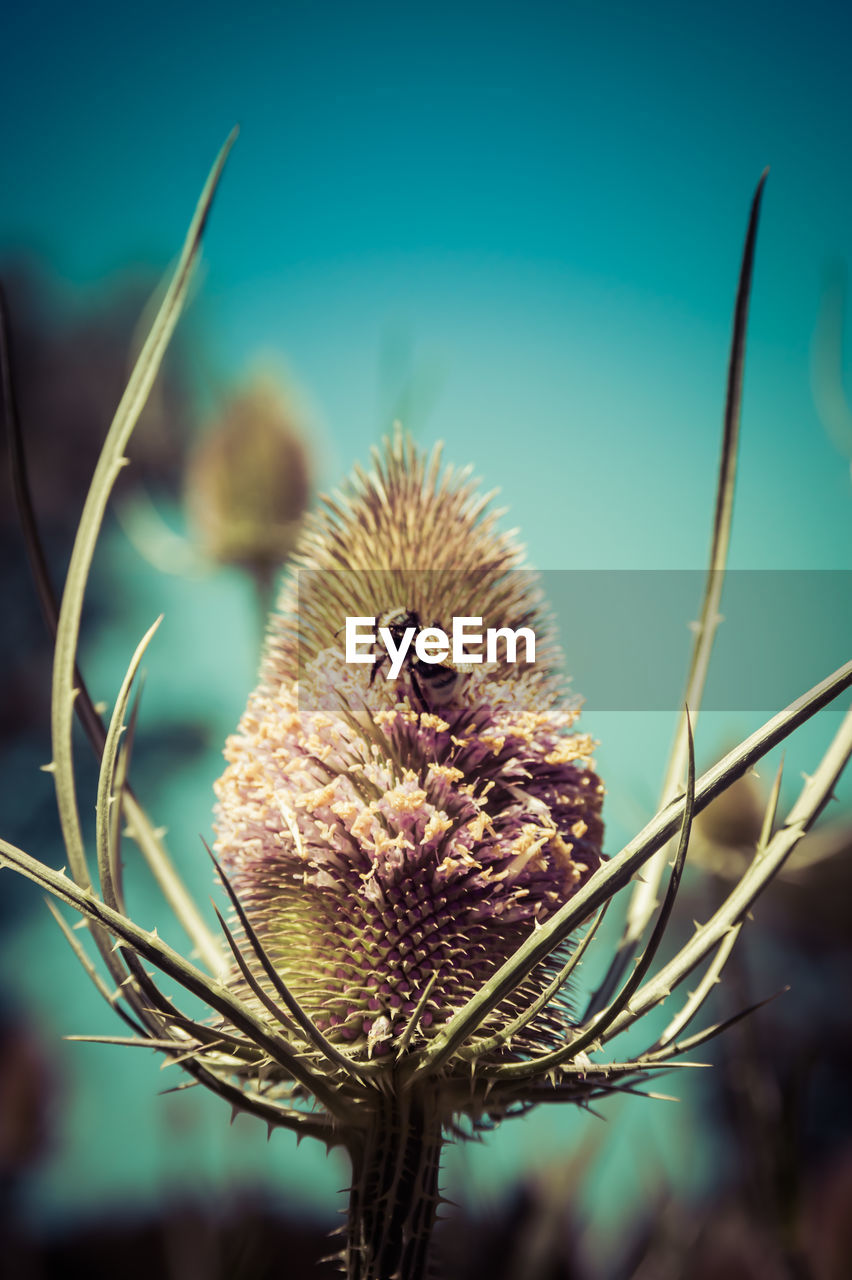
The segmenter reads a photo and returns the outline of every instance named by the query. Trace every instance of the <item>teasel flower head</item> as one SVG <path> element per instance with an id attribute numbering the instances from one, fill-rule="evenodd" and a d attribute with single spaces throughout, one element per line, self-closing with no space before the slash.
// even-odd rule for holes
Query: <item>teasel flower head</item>
<path id="1" fill-rule="evenodd" d="M 188 460 L 186 474 L 187 511 L 203 552 L 220 563 L 238 565 L 263 578 L 279 569 L 294 549 L 310 495 L 310 465 L 293 394 L 268 376 L 257 378 L 227 402 L 219 416 L 200 437 Z"/>
<path id="2" fill-rule="evenodd" d="M 465 473 L 441 468 L 439 448 L 428 459 L 398 432 L 375 457 L 371 474 L 357 470 L 347 492 L 332 498 L 310 519 L 292 576 L 270 626 L 260 682 L 226 751 L 229 766 L 217 786 L 217 853 L 252 925 L 275 967 L 317 1026 L 354 1058 L 392 1061 L 402 1042 L 413 1049 L 429 1037 L 489 979 L 537 923 L 548 919 L 600 865 L 602 784 L 592 768 L 593 741 L 575 729 L 578 707 L 566 698 L 555 647 L 532 578 L 512 537 L 497 531 L 497 517 Z M 460 666 L 420 664 L 410 656 L 392 680 L 387 657 L 367 665 L 346 662 L 342 637 L 346 617 L 383 619 L 396 614 L 450 631 L 454 616 L 482 619 L 475 629 L 528 627 L 536 637 L 535 662 L 484 661 Z M 526 1025 L 510 1052 L 547 1048 L 565 1028 L 566 1007 L 553 1005 Z M 488 1032 L 502 1025 L 541 990 L 541 972 L 498 1011 Z"/>

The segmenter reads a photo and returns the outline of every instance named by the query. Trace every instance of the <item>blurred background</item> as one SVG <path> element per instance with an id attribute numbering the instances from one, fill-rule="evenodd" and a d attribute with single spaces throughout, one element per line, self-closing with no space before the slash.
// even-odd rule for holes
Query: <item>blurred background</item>
<path id="1" fill-rule="evenodd" d="M 264 618 L 303 511 L 400 418 L 424 447 L 443 438 L 447 457 L 498 487 L 536 568 L 551 570 L 701 570 L 709 542 L 731 316 L 750 197 L 764 165 L 771 165 L 756 254 L 731 565 L 740 570 L 827 571 L 825 591 L 842 592 L 852 566 L 850 348 L 844 345 L 845 273 L 852 254 L 852 175 L 848 154 L 852 15 L 826 0 L 803 12 L 766 3 L 664 4 L 267 4 L 123 10 L 86 1 L 74 7 L 35 3 L 5 16 L 0 272 L 10 305 L 17 384 L 38 507 L 55 575 L 61 581 L 94 460 L 213 157 L 235 121 L 243 126 L 215 203 L 192 299 L 133 444 L 97 557 L 83 636 L 82 663 L 94 697 L 112 701 L 137 640 L 160 611 L 166 616 L 148 656 L 133 782 L 202 905 L 213 887 L 200 836 L 211 836 L 212 783 L 255 676 Z M 443 1234 L 447 1274 L 531 1277 L 848 1276 L 852 1174 L 848 997 L 851 789 L 847 778 L 823 831 L 759 905 L 714 1011 L 721 1017 L 790 983 L 789 992 L 701 1055 L 718 1068 L 665 1082 L 680 1102 L 622 1099 L 597 1116 L 549 1108 L 446 1155 L 446 1194 L 461 1206 Z M 62 1041 L 68 1033 L 120 1033 L 30 885 L 4 873 L 0 898 L 0 1210 L 15 1275 L 53 1275 L 75 1260 L 178 1277 L 271 1275 L 286 1246 L 292 1275 L 311 1275 L 342 1202 L 346 1161 L 241 1117 L 197 1089 L 161 1095 L 180 1078 L 150 1053 Z M 64 862 L 47 774 L 50 652 L 24 560 L 5 459 L 0 464 L 0 744 L 3 835 L 58 867 Z M 654 810 L 676 711 L 587 708 L 606 786 L 607 850 L 614 854 Z M 707 915 L 753 843 L 778 752 L 702 831 L 682 898 L 680 929 Z M 705 767 L 777 708 L 707 712 L 697 728 L 698 766 Z M 818 759 L 841 715 L 827 710 L 786 748 L 786 801 Z M 136 918 L 182 946 L 180 932 L 128 850 L 128 893 Z M 566 609 L 561 637 L 571 663 L 572 634 L 594 635 L 594 618 Z M 81 809 L 94 813 L 94 766 L 80 740 Z M 741 658 L 756 668 L 770 659 L 761 638 Z"/>

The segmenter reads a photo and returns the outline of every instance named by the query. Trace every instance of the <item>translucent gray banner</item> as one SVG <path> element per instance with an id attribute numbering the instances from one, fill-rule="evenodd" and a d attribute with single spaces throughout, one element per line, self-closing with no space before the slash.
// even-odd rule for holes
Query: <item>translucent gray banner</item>
<path id="1" fill-rule="evenodd" d="M 568 674 L 589 708 L 604 710 L 670 710 L 682 706 L 691 648 L 705 588 L 706 573 L 687 571 L 558 571 L 541 575 L 541 583 L 555 618 Z M 724 578 L 718 629 L 702 704 L 707 710 L 774 712 L 852 658 L 852 571 L 730 571 Z"/>
<path id="2" fill-rule="evenodd" d="M 404 623 L 416 629 L 441 627 L 452 641 L 453 617 L 481 617 L 483 642 L 467 646 L 467 659 L 485 658 L 485 629 L 534 625 L 540 638 L 535 661 L 549 661 L 546 632 L 554 637 L 561 652 L 561 669 L 589 710 L 656 711 L 681 708 L 691 648 L 707 577 L 700 571 L 592 571 L 504 572 L 485 566 L 456 571 L 405 570 L 301 571 L 293 578 L 291 631 L 299 677 L 327 653 L 331 666 L 344 658 L 346 617 L 375 618 L 376 645 L 362 644 L 358 652 L 376 654 L 376 679 L 387 679 L 391 663 L 377 630 L 390 621 L 394 644 L 400 644 Z M 724 581 L 718 630 L 702 706 L 709 710 L 774 712 L 852 658 L 852 571 L 729 571 Z M 406 658 L 399 664 L 400 680 L 410 679 L 414 637 Z M 356 668 L 368 680 L 373 667 Z M 526 646 L 518 644 L 518 660 L 522 661 Z M 508 656 L 501 640 L 500 661 Z"/>

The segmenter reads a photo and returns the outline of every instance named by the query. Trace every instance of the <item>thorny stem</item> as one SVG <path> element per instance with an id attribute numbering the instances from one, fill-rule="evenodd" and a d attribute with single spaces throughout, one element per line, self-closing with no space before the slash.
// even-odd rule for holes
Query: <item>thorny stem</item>
<path id="1" fill-rule="evenodd" d="M 438 1180 L 442 1143 L 441 1121 L 434 1085 L 423 1089 L 389 1090 L 375 1109 L 369 1125 L 352 1149 L 352 1178 L 345 1259 L 347 1280 L 423 1280 L 426 1274 L 427 1251 L 439 1201 Z"/>

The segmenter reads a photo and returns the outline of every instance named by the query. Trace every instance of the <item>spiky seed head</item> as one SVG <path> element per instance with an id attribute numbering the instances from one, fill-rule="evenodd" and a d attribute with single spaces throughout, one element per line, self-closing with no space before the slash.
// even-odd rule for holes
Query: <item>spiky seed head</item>
<path id="1" fill-rule="evenodd" d="M 600 863 L 602 785 L 592 767 L 593 741 L 572 729 L 578 714 L 556 670 L 557 654 L 536 588 L 514 540 L 496 530 L 496 516 L 465 473 L 441 467 L 438 449 L 428 459 L 399 434 L 376 455 L 369 475 L 357 468 L 346 492 L 326 499 L 322 510 L 308 519 L 293 574 L 270 625 L 260 680 L 225 754 L 229 765 L 217 785 L 217 849 L 255 929 L 279 971 L 321 1029 L 356 1056 L 381 1058 L 393 1051 L 433 977 L 411 1044 L 423 1043 L 505 960 L 535 925 L 560 907 Z M 453 616 L 482 617 L 484 628 L 532 626 L 537 636 L 536 663 L 483 662 L 456 672 L 449 697 L 434 705 L 410 661 L 392 681 L 384 670 L 345 662 L 341 632 L 347 616 L 378 618 L 399 608 L 449 632 Z"/>

